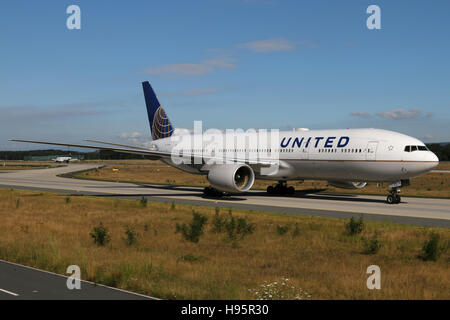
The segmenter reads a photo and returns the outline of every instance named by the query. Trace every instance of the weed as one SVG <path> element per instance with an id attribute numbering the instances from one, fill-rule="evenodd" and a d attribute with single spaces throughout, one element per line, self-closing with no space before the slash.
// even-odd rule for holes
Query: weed
<path id="1" fill-rule="evenodd" d="M 277 231 L 278 235 L 284 235 L 289 230 L 289 226 L 287 225 L 283 226 L 279 225 L 277 225 Z"/>
<path id="2" fill-rule="evenodd" d="M 298 223 L 295 223 L 295 227 L 292 233 L 292 236 L 295 237 L 299 236 L 300 234 L 300 230 L 298 226 Z"/>
<path id="3" fill-rule="evenodd" d="M 141 207 L 147 207 L 147 202 L 148 202 L 147 198 L 143 197 L 139 200 Z"/>
<path id="4" fill-rule="evenodd" d="M 196 256 L 192 254 L 182 255 L 178 260 L 179 260 L 187 262 L 199 262 L 204 260 L 204 258 L 199 256 Z"/>
<path id="5" fill-rule="evenodd" d="M 123 239 L 128 246 L 130 246 L 137 243 L 138 234 L 136 232 L 133 228 L 127 225 L 125 231 L 125 235 L 127 236 Z"/>
<path id="6" fill-rule="evenodd" d="M 349 222 L 349 223 L 346 224 L 346 231 L 348 235 L 353 235 L 360 234 L 363 230 L 364 229 L 364 225 L 362 215 L 361 215 L 359 220 L 357 222 L 352 216 L 351 218 Z"/>
<path id="7" fill-rule="evenodd" d="M 228 236 L 228 239 L 231 240 L 243 239 L 246 235 L 254 233 L 255 225 L 247 222 L 246 218 L 240 217 L 236 219 L 230 214 L 229 218 L 225 220 L 224 224 L 225 230 Z"/>
<path id="8" fill-rule="evenodd" d="M 363 253 L 366 254 L 375 254 L 379 251 L 382 246 L 380 242 L 377 238 L 376 234 L 374 234 L 370 240 L 366 239 L 363 239 L 364 243 L 364 248 Z"/>
<path id="9" fill-rule="evenodd" d="M 207 222 L 207 217 L 201 214 L 196 212 L 193 209 L 193 218 L 189 226 L 185 224 L 181 225 L 177 224 L 176 227 L 176 232 L 181 232 L 182 236 L 187 240 L 196 243 L 198 242 L 201 235 L 203 235 L 203 230 L 204 226 Z"/>
<path id="10" fill-rule="evenodd" d="M 218 208 L 216 206 L 216 212 L 212 222 L 212 227 L 211 231 L 215 233 L 220 233 L 224 231 L 226 220 L 224 217 L 220 216 Z"/>
<path id="11" fill-rule="evenodd" d="M 107 228 L 103 226 L 102 222 L 100 222 L 100 224 L 96 227 L 93 228 L 93 232 L 89 235 L 94 239 L 94 243 L 99 244 L 97 245 L 103 246 L 110 242 L 111 239 L 108 233 L 108 229 Z"/>
<path id="12" fill-rule="evenodd" d="M 421 258 L 425 261 L 437 261 L 440 255 L 443 250 L 439 247 L 440 238 L 439 234 L 435 233 L 431 233 L 430 236 L 429 240 L 426 241 L 423 245 L 422 250 L 422 254 Z"/>

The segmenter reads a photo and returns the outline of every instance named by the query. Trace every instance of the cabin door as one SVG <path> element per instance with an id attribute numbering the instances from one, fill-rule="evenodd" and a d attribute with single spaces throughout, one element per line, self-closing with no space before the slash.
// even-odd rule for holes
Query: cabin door
<path id="1" fill-rule="evenodd" d="M 372 141 L 368 143 L 366 151 L 366 160 L 372 160 L 372 161 L 376 160 L 376 155 L 378 144 L 378 142 L 374 142 Z"/>

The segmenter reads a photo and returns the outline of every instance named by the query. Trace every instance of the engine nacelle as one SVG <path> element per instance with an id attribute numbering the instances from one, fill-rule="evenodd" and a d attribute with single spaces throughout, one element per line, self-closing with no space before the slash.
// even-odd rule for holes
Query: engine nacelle
<path id="1" fill-rule="evenodd" d="M 245 164 L 233 163 L 235 164 L 223 164 L 219 165 L 217 164 L 212 166 L 208 173 L 207 179 L 211 183 L 212 187 L 218 190 L 225 192 L 234 193 L 248 191 L 252 186 L 255 180 L 255 176 L 253 171 L 251 167 Z"/>
<path id="2" fill-rule="evenodd" d="M 361 182 L 343 181 L 329 181 L 328 183 L 332 186 L 340 188 L 349 189 L 360 189 L 364 188 L 367 184 L 367 182 Z"/>

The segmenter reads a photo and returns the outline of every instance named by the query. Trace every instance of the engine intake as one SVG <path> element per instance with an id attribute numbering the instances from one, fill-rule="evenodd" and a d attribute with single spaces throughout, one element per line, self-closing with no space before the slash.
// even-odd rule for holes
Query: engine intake
<path id="1" fill-rule="evenodd" d="M 349 189 L 360 189 L 364 188 L 367 184 L 367 182 L 361 182 L 343 181 L 329 181 L 328 183 L 332 186 L 340 188 Z"/>
<path id="2" fill-rule="evenodd" d="M 211 183 L 212 187 L 218 190 L 225 192 L 233 193 L 242 192 L 248 191 L 252 186 L 254 182 L 255 178 L 254 172 L 251 167 L 245 164 L 233 163 L 235 164 L 228 164 L 216 165 L 212 166 L 208 173 L 207 179 Z"/>

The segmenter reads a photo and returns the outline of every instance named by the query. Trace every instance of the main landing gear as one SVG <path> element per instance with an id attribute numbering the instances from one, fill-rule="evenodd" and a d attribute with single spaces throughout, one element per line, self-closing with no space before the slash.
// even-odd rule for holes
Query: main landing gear
<path id="1" fill-rule="evenodd" d="M 292 195 L 296 192 L 295 191 L 294 187 L 290 186 L 288 188 L 286 181 L 280 181 L 274 186 L 268 186 L 267 189 L 267 193 L 271 195 Z"/>
<path id="2" fill-rule="evenodd" d="M 225 195 L 225 193 L 216 189 L 213 188 L 209 186 L 207 187 L 205 187 L 203 191 L 203 195 L 206 197 L 221 197 Z"/>
<path id="3" fill-rule="evenodd" d="M 401 202 L 401 198 L 399 194 L 401 190 L 396 187 L 392 187 L 392 188 L 389 195 L 387 197 L 387 203 L 390 204 L 397 204 Z"/>

